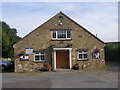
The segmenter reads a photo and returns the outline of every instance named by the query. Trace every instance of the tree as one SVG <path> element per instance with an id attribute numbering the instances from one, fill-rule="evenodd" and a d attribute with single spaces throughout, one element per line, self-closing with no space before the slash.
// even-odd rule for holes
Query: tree
<path id="1" fill-rule="evenodd" d="M 18 35 L 17 37 L 17 30 L 14 28 L 10 28 L 8 24 L 7 24 L 3 21 L 1 22 L 0 22 L 2 26 L 2 30 L 1 29 L 0 31 L 2 31 L 2 56 L 4 58 L 9 58 L 7 57 L 12 58 L 13 58 L 14 54 L 13 44 L 17 42 L 17 41 L 21 39 Z"/>
<path id="2" fill-rule="evenodd" d="M 7 57 L 8 56 L 8 52 L 10 43 L 10 41 L 9 37 L 5 31 L 2 31 L 2 55 Z"/>
<path id="3" fill-rule="evenodd" d="M 113 43 L 115 42 L 111 43 L 113 42 L 109 43 L 107 43 L 105 49 L 105 56 L 106 60 L 111 61 L 118 61 L 120 57 L 118 54 L 119 54 L 120 48 L 120 43 L 119 42 Z"/>

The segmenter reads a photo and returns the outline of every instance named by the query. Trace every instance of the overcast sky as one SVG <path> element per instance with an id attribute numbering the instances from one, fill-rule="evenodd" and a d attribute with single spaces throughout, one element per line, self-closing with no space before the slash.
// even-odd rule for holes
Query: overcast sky
<path id="1" fill-rule="evenodd" d="M 16 28 L 19 36 L 23 37 L 29 33 L 55 15 L 61 11 L 78 23 L 84 27 L 89 31 L 95 35 L 97 34 L 100 39 L 106 42 L 111 41 L 117 41 L 118 39 L 118 3 L 116 2 L 3 2 L 2 5 L 2 20 L 9 24 L 11 28 Z"/>

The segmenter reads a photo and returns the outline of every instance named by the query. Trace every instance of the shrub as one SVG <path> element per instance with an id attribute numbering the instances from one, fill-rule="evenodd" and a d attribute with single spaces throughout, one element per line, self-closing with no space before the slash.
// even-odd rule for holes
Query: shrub
<path id="1" fill-rule="evenodd" d="M 79 64 L 77 63 L 73 65 L 72 69 L 77 70 L 79 69 Z"/>
<path id="2" fill-rule="evenodd" d="M 49 69 L 45 67 L 43 67 L 39 70 L 42 71 L 49 71 Z"/>
<path id="3" fill-rule="evenodd" d="M 44 66 L 45 67 L 49 69 L 51 66 L 49 63 L 45 63 Z"/>
<path id="4" fill-rule="evenodd" d="M 48 63 L 44 63 L 43 67 L 39 70 L 42 71 L 49 71 L 51 67 L 52 66 Z"/>

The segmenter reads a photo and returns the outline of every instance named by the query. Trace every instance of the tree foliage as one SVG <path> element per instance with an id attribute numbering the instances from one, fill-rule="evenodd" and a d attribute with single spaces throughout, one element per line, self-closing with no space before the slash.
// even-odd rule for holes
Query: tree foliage
<path id="1" fill-rule="evenodd" d="M 2 29 L 1 27 L 0 30 L 2 33 L 2 41 L 1 39 L 2 42 L 0 42 L 1 43 L 2 43 L 2 56 L 4 58 L 9 58 L 7 57 L 12 58 L 13 58 L 14 54 L 13 45 L 15 43 L 19 40 L 22 39 L 18 36 L 17 35 L 17 30 L 14 28 L 10 28 L 8 24 L 6 24 L 3 20 L 1 23 L 0 21 L 0 25 L 2 25 Z"/>
<path id="2" fill-rule="evenodd" d="M 111 61 L 118 61 L 120 57 L 118 54 L 119 54 L 120 48 L 120 43 L 116 42 L 117 43 L 107 43 L 105 49 L 105 59 Z"/>

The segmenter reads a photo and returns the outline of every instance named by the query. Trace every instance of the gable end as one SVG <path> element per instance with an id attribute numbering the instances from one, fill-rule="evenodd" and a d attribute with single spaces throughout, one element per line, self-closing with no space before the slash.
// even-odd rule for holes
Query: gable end
<path id="1" fill-rule="evenodd" d="M 72 19 L 66 15 L 64 13 L 60 12 L 62 14 L 70 20 L 80 27 L 88 33 L 98 40 L 104 44 L 105 44 L 103 41 L 94 35 L 85 28 L 76 22 Z"/>
<path id="2" fill-rule="evenodd" d="M 51 18 L 39 26 L 28 34 L 19 41 L 14 44 L 13 47 L 15 47 L 15 45 L 27 37 L 32 33 L 37 30 L 37 29 L 41 27 L 52 19 L 59 14 L 61 14 L 67 18 L 74 23 L 80 27 L 84 30 L 95 38 L 99 41 L 103 43 L 104 45 L 105 43 L 94 35 L 82 26 L 70 18 L 66 15 L 60 11 L 59 13 L 55 15 Z M 51 30 L 51 29 L 50 28 L 50 30 Z"/>

